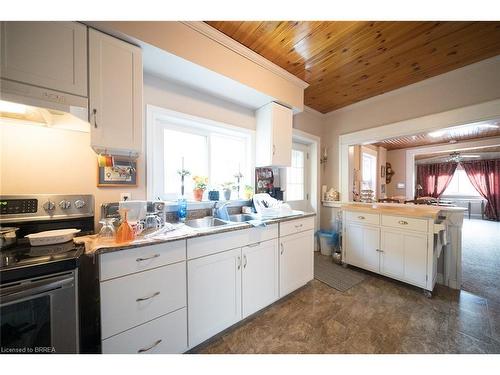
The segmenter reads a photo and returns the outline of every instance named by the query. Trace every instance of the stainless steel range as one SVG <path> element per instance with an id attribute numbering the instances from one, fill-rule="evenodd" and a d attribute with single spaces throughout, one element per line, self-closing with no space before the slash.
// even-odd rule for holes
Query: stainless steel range
<path id="1" fill-rule="evenodd" d="M 17 241 L 3 242 L 8 245 L 0 249 L 0 352 L 5 353 L 79 353 L 78 284 L 79 260 L 85 249 L 74 244 L 72 240 L 62 243 L 40 246 L 31 246 L 25 235 L 51 230 L 74 228 L 79 229 L 81 234 L 89 234 L 94 232 L 94 200 L 92 195 L 13 195 L 0 197 L 0 223 L 2 227 L 16 228 Z"/>

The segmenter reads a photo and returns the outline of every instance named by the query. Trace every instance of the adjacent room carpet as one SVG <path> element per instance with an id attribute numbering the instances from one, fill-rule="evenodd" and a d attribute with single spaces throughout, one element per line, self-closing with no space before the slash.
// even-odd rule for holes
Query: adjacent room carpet
<path id="1" fill-rule="evenodd" d="M 500 304 L 500 222 L 474 219 L 464 219 L 462 238 L 462 289 L 494 301 Z"/>
<path id="2" fill-rule="evenodd" d="M 351 268 L 345 268 L 333 262 L 331 257 L 322 255 L 319 252 L 315 252 L 314 261 L 314 278 L 322 282 L 339 291 L 344 292 L 366 279 L 368 275 Z"/>

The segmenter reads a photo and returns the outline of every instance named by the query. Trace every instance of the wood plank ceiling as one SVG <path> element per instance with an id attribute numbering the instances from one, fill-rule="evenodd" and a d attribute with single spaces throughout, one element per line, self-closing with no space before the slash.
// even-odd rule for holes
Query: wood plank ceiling
<path id="1" fill-rule="evenodd" d="M 444 129 L 440 132 L 443 134 L 436 134 L 437 132 L 432 136 L 426 133 L 389 139 L 374 143 L 375 146 L 381 146 L 389 150 L 393 150 L 424 146 L 428 145 L 448 143 L 453 144 L 460 142 L 495 137 L 500 137 L 500 120 L 493 120 L 492 122 L 484 122 L 495 127 L 488 127 L 476 126 L 472 124 L 459 127 Z"/>
<path id="2" fill-rule="evenodd" d="M 341 21 L 280 21 L 252 22 L 230 21 L 207 21 L 208 24 L 310 84 L 305 91 L 305 104 L 321 112 L 326 113 L 357 102 L 496 55 L 500 54 L 500 22 L 464 22 L 454 21 L 444 22 L 414 21 L 410 22 L 390 21 L 379 22 Z"/>

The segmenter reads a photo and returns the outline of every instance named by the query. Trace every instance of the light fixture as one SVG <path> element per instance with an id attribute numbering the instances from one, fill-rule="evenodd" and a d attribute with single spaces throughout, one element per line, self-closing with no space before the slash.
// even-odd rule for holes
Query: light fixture
<path id="1" fill-rule="evenodd" d="M 448 128 L 431 132 L 427 134 L 431 137 L 438 138 L 447 135 L 453 137 L 461 136 L 466 134 L 472 130 L 483 129 L 487 128 L 494 129 L 499 128 L 499 125 L 495 124 L 490 124 L 487 123 L 483 124 L 469 124 L 458 126 Z"/>
<path id="2" fill-rule="evenodd" d="M 0 113 L 7 113 L 23 115 L 26 114 L 27 110 L 27 106 L 26 105 L 0 100 Z"/>
<path id="3" fill-rule="evenodd" d="M 323 151 L 323 154 L 320 159 L 320 164 L 326 164 L 326 163 L 328 159 L 327 150 L 326 146 Z"/>

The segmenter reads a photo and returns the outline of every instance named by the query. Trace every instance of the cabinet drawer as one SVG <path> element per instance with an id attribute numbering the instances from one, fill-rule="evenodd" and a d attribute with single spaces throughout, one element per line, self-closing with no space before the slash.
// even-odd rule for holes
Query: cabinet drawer
<path id="1" fill-rule="evenodd" d="M 140 353 L 149 354 L 173 354 L 182 353 L 187 350 L 187 315 L 186 308 L 183 308 L 117 335 L 102 341 L 102 350 L 103 354 L 136 354 Z"/>
<path id="2" fill-rule="evenodd" d="M 103 339 L 139 325 L 170 312 L 186 306 L 186 261 L 174 264 L 104 282 L 100 284 L 101 298 L 101 315 L 102 335 Z"/>
<path id="3" fill-rule="evenodd" d="M 428 224 L 427 220 L 421 219 L 404 217 L 398 216 L 382 215 L 382 226 L 418 231 L 427 232 L 428 228 Z"/>
<path id="4" fill-rule="evenodd" d="M 278 237 L 278 224 L 273 224 L 265 227 L 258 227 L 247 229 L 204 236 L 187 240 L 187 259 L 193 259 L 244 246 L 255 243 L 264 241 Z"/>
<path id="5" fill-rule="evenodd" d="M 353 211 L 347 211 L 346 214 L 346 220 L 349 221 L 353 222 L 369 224 L 378 225 L 380 224 L 380 215 L 378 214 L 369 213 Z"/>
<path id="6" fill-rule="evenodd" d="M 280 236 L 284 236 L 301 232 L 312 229 L 314 229 L 314 217 L 309 217 L 307 218 L 297 219 L 280 223 Z"/>
<path id="7" fill-rule="evenodd" d="M 100 280 L 102 281 L 154 268 L 182 261 L 186 259 L 186 240 L 171 242 L 125 250 L 102 254 L 100 257 Z"/>

